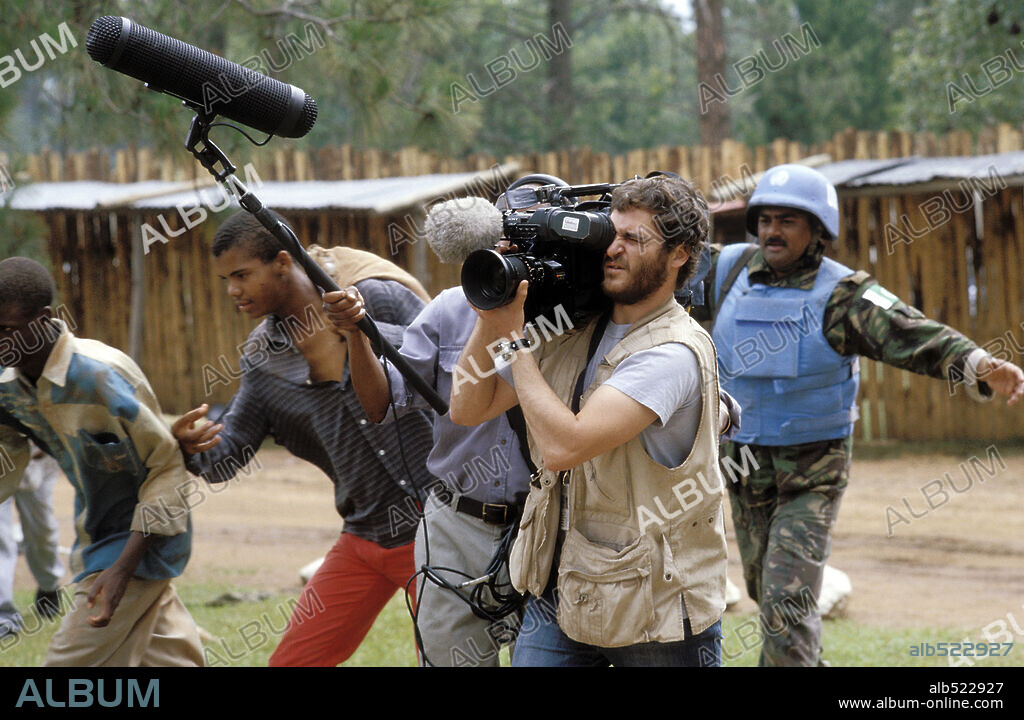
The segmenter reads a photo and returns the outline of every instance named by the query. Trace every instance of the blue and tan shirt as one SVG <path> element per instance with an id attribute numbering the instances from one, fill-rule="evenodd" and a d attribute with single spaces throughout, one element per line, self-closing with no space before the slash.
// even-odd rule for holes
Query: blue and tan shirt
<path id="1" fill-rule="evenodd" d="M 15 368 L 4 368 L 0 379 L 0 501 L 14 493 L 30 454 L 29 439 L 57 460 L 75 489 L 75 544 L 69 561 L 75 581 L 111 566 L 117 560 L 133 530 L 157 535 L 133 574 L 142 579 L 165 579 L 181 575 L 191 552 L 191 524 L 183 488 L 188 478 L 178 445 L 161 416 L 158 402 L 144 374 L 127 355 L 98 341 L 76 338 L 59 320 L 54 323 L 62 330 L 35 385 Z"/>

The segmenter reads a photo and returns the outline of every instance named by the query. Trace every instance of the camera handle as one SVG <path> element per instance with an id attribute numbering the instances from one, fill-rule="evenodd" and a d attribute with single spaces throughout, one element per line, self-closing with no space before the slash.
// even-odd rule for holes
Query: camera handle
<path id="1" fill-rule="evenodd" d="M 254 194 L 234 175 L 236 168 L 219 147 L 207 138 L 215 114 L 205 113 L 201 107 L 188 102 L 184 103 L 196 112 L 190 127 L 185 146 L 228 192 L 237 198 L 242 208 L 249 212 L 270 232 L 275 236 L 303 269 L 312 282 L 324 292 L 336 291 L 340 289 L 330 277 L 307 253 L 292 230 L 287 224 L 279 222 Z M 384 338 L 368 313 L 356 324 L 368 338 L 375 353 L 384 355 L 399 371 L 409 383 L 441 416 L 448 412 L 447 404 L 427 381 L 415 372 L 399 351 Z"/>

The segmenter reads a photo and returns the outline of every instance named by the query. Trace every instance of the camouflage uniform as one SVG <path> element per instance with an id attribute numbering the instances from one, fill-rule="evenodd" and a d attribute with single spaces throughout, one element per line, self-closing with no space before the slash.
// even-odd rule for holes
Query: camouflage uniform
<path id="1" fill-rule="evenodd" d="M 821 622 L 814 600 L 820 593 L 823 570 L 830 551 L 831 533 L 848 479 L 853 439 L 849 437 L 782 447 L 749 445 L 759 469 L 729 485 L 732 511 L 748 592 L 760 607 L 764 640 L 760 665 L 817 665 L 820 657 Z M 829 298 L 821 328 L 830 346 L 841 355 L 861 355 L 907 370 L 939 378 L 963 372 L 966 356 L 978 346 L 960 333 L 931 319 L 885 292 L 869 274 L 861 270 L 841 280 Z M 823 242 L 812 242 L 792 273 L 777 280 L 759 250 L 747 262 L 750 281 L 771 286 L 811 289 L 824 252 Z M 704 287 L 713 288 L 720 245 L 711 245 L 712 267 Z M 722 452 L 742 468 L 740 446 L 729 442 Z M 714 308 L 695 308 L 694 315 L 709 328 Z M 892 305 L 886 308 L 863 295 L 874 286 L 873 298 L 892 298 Z"/>

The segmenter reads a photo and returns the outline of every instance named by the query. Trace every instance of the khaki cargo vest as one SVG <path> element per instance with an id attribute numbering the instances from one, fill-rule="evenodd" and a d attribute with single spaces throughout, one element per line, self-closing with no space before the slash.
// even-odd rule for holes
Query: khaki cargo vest
<path id="1" fill-rule="evenodd" d="M 558 623 L 566 635 L 579 642 L 609 648 L 654 641 L 667 642 L 684 640 L 683 604 L 694 635 L 718 621 L 725 607 L 726 547 L 722 510 L 723 482 L 718 466 L 718 382 L 715 349 L 709 336 L 672 298 L 637 323 L 600 363 L 595 381 L 581 397 L 581 407 L 618 364 L 632 354 L 668 342 L 682 342 L 694 352 L 701 367 L 703 407 L 694 447 L 682 465 L 669 470 L 648 456 L 638 437 L 563 474 L 548 470 L 530 436 L 530 449 L 541 476 L 533 481 L 510 560 L 511 577 L 516 589 L 540 597 L 548 582 L 558 529 L 561 492 L 567 492 L 569 528 L 561 552 L 558 570 Z M 593 320 L 583 331 L 547 342 L 537 350 L 540 370 L 556 394 L 568 406 L 578 376 L 584 367 L 590 339 L 597 323 Z"/>

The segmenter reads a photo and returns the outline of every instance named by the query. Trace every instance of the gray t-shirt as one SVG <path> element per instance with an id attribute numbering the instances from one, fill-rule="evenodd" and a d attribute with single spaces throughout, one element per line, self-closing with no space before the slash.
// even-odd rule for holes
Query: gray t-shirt
<path id="1" fill-rule="evenodd" d="M 702 411 L 702 401 L 699 364 L 692 350 L 680 343 L 669 343 L 635 353 L 618 365 L 605 383 L 655 412 L 658 418 L 640 434 L 642 446 L 651 458 L 665 467 L 675 468 L 681 465 L 689 454 L 695 440 Z M 631 325 L 609 322 L 601 341 L 585 372 L 583 388 L 589 387 L 595 377 L 600 360 L 626 335 Z M 513 386 L 511 366 L 499 369 L 499 375 Z"/>

